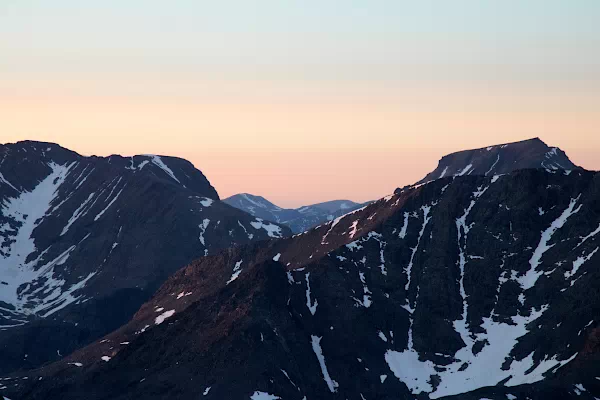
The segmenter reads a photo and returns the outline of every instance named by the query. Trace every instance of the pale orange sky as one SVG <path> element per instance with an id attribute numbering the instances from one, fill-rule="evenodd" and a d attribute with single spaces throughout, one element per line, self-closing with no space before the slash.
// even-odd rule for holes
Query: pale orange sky
<path id="1" fill-rule="evenodd" d="M 362 201 L 378 198 L 417 180 L 436 167 L 439 157 L 450 152 L 539 136 L 550 145 L 562 147 L 575 163 L 589 169 L 600 169 L 600 26 L 600 2 L 548 0 L 485 2 L 475 0 L 402 2 L 397 0 L 306 3 L 265 0 L 259 3 L 230 1 L 212 2 L 133 0 L 126 1 L 30 0 L 0 2 L 0 143 L 29 139 L 55 142 L 86 155 L 133 154 L 153 153 L 187 158 L 202 170 L 223 198 L 242 191 L 262 195 L 282 206 L 296 206 L 340 198 Z"/>
<path id="2" fill-rule="evenodd" d="M 259 194 L 283 206 L 297 206 L 331 199 L 344 198 L 361 201 L 382 197 L 400 186 L 413 183 L 435 168 L 440 157 L 449 152 L 539 136 L 549 144 L 563 148 L 575 163 L 590 169 L 600 169 L 600 135 L 596 134 L 600 125 L 599 104 L 597 97 L 580 95 L 542 96 L 499 96 L 496 90 L 493 96 L 474 93 L 419 93 L 415 90 L 392 96 L 362 92 L 365 97 L 336 97 L 332 92 L 319 97 L 319 101 L 299 95 L 274 95 L 271 101 L 263 97 L 235 96 L 235 103 L 225 98 L 207 103 L 201 99 L 167 99 L 163 102 L 140 97 L 39 96 L 0 98 L 0 142 L 31 139 L 55 142 L 86 155 L 135 154 L 151 153 L 178 156 L 188 159 L 204 172 L 223 198 L 241 192 Z"/>

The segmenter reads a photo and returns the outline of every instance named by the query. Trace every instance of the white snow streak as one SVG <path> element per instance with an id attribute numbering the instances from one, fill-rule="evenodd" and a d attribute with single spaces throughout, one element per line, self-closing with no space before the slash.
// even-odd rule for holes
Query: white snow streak
<path id="1" fill-rule="evenodd" d="M 234 267 L 232 275 L 228 281 L 227 280 L 227 285 L 234 281 L 238 278 L 242 271 L 241 265 L 243 261 L 241 260 L 237 262 L 236 263 Z"/>
<path id="2" fill-rule="evenodd" d="M 440 179 L 444 177 L 445 176 L 446 176 L 448 170 L 448 166 L 446 166 L 440 175 L 438 179 Z"/>
<path id="3" fill-rule="evenodd" d="M 398 236 L 399 238 L 403 239 L 406 237 L 409 219 L 410 213 L 406 212 L 404 214 L 404 222 L 402 227 Z"/>
<path id="4" fill-rule="evenodd" d="M 564 273 L 565 278 L 568 279 L 574 276 L 583 264 L 591 259 L 599 249 L 599 247 L 596 247 L 596 249 L 586 256 L 579 256 L 573 263 L 573 265 L 571 271 L 568 271 Z"/>
<path id="5" fill-rule="evenodd" d="M 63 229 L 60 235 L 61 236 L 63 236 L 77 219 L 82 216 L 86 214 L 89 209 L 86 209 L 86 207 L 90 202 L 93 198 L 96 192 L 92 192 L 88 197 L 75 211 L 69 220 L 67 224 Z"/>
<path id="6" fill-rule="evenodd" d="M 177 178 L 173 172 L 162 160 L 160 156 L 154 155 L 149 155 L 147 156 L 151 158 L 151 162 L 159 167 L 173 179 L 179 183 L 181 184 L 181 182 Z"/>
<path id="7" fill-rule="evenodd" d="M 498 154 L 497 157 L 497 159 L 490 168 L 485 174 L 486 177 L 495 167 L 499 161 L 500 159 L 500 154 Z"/>
<path id="8" fill-rule="evenodd" d="M 473 167 L 473 165 L 472 164 L 468 164 L 464 169 L 454 175 L 457 176 L 462 176 L 468 173 Z"/>
<path id="9" fill-rule="evenodd" d="M 349 236 L 352 240 L 356 234 L 358 229 L 357 227 L 359 220 L 357 220 L 353 222 L 350 228 L 351 230 L 349 234 Z"/>
<path id="10" fill-rule="evenodd" d="M 312 344 L 312 348 L 316 355 L 319 362 L 324 379 L 331 393 L 335 393 L 339 387 L 338 383 L 334 380 L 332 380 L 327 369 L 322 349 L 320 345 L 322 338 L 311 334 Z"/>
<path id="11" fill-rule="evenodd" d="M 554 246 L 554 244 L 548 246 L 548 243 L 551 239 L 553 234 L 559 229 L 562 228 L 567 221 L 569 217 L 577 213 L 581 209 L 582 205 L 576 208 L 575 207 L 580 197 L 579 195 L 576 199 L 571 199 L 570 204 L 558 218 L 545 230 L 541 234 L 541 239 L 530 260 L 530 268 L 525 274 L 517 279 L 523 289 L 526 290 L 534 286 L 537 280 L 543 273 L 543 271 L 536 271 L 536 269 L 541 263 L 541 259 L 545 252 Z"/>
<path id="12" fill-rule="evenodd" d="M 592 238 L 599 233 L 600 233 L 600 223 L 598 227 L 598 228 L 586 236 L 585 237 L 581 237 L 582 240 L 580 242 L 575 248 L 577 248 L 587 241 L 588 240 Z"/>
<path id="13" fill-rule="evenodd" d="M 426 227 L 431 218 L 429 214 L 431 210 L 431 206 L 422 206 L 421 209 L 423 212 L 423 222 L 422 227 L 419 233 L 418 241 L 414 248 L 412 248 L 412 252 L 411 257 L 409 263 L 405 269 L 407 276 L 407 282 L 405 286 L 405 291 L 409 289 L 411 281 L 411 274 L 414 258 L 418 248 Z"/>
<path id="14" fill-rule="evenodd" d="M 202 245 L 206 247 L 206 245 L 204 235 L 209 225 L 210 221 L 210 219 L 204 219 L 202 223 L 202 224 L 199 225 L 200 231 L 199 239 Z"/>
<path id="15" fill-rule="evenodd" d="M 310 273 L 307 273 L 305 277 L 307 285 L 306 294 L 307 302 L 307 306 L 312 315 L 315 315 L 318 303 L 316 299 L 314 301 L 314 305 L 311 301 L 311 295 L 310 284 L 309 279 Z"/>
<path id="16" fill-rule="evenodd" d="M 118 193 L 103 210 L 98 214 L 96 216 L 94 219 L 94 221 L 96 221 L 101 218 L 104 213 L 110 208 L 113 203 L 117 200 L 124 189 L 124 186 Z"/>

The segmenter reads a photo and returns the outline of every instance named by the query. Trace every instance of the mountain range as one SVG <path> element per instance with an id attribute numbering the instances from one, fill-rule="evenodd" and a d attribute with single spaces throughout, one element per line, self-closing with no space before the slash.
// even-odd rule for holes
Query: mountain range
<path id="1" fill-rule="evenodd" d="M 19 368 L 31 368 L 59 358 L 117 328 L 128 320 L 168 277 L 182 266 L 197 258 L 237 244 L 292 234 L 287 227 L 253 217 L 220 201 L 217 193 L 202 173 L 186 160 L 152 155 L 135 156 L 85 157 L 54 144 L 34 142 L 0 145 L 0 333 L 0 373 Z"/>
<path id="2" fill-rule="evenodd" d="M 331 221 L 338 217 L 361 207 L 369 203 L 360 204 L 349 200 L 335 200 L 301 207 L 294 209 L 288 209 L 282 208 L 272 203 L 263 197 L 242 193 L 230 197 L 223 200 L 225 203 L 244 211 L 254 216 L 270 221 L 278 222 L 287 226 L 295 233 L 301 233 L 324 222 Z"/>
<path id="3" fill-rule="evenodd" d="M 356 399 L 593 399 L 600 396 L 600 356 L 599 291 L 600 174 L 575 167 L 562 151 L 533 140 L 456 153 L 441 159 L 439 168 L 421 182 L 398 189 L 392 194 L 297 235 L 274 238 L 241 244 L 200 257 L 170 276 L 123 326 L 58 361 L 36 369 L 16 371 L 0 380 L 0 392 L 14 399 L 102 399 L 177 398 L 273 400 Z M 489 159 L 513 160 L 489 173 Z"/>

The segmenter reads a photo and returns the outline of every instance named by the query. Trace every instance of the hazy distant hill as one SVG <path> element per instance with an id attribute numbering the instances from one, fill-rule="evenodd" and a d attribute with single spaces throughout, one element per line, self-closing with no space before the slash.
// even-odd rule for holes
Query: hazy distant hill
<path id="1" fill-rule="evenodd" d="M 360 204 L 347 200 L 335 200 L 293 209 L 288 209 L 282 208 L 265 199 L 264 197 L 244 193 L 235 195 L 223 200 L 232 206 L 247 212 L 255 216 L 266 220 L 278 222 L 286 225 L 290 227 L 294 233 L 300 233 L 320 224 L 334 219 L 346 213 L 361 207 L 367 204 Z"/>

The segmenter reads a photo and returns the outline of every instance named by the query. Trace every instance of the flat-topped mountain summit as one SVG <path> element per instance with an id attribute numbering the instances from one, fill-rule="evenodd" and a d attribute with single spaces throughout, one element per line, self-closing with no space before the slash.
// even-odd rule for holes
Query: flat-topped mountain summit
<path id="1" fill-rule="evenodd" d="M 576 165 L 572 163 L 565 153 L 557 147 L 550 147 L 537 137 L 528 140 L 486 147 L 478 149 L 461 151 L 444 156 L 439 162 L 438 167 L 419 182 L 420 183 L 451 176 L 478 175 L 491 176 L 501 174 L 506 174 L 519 169 L 571 170 L 578 169 Z"/>

